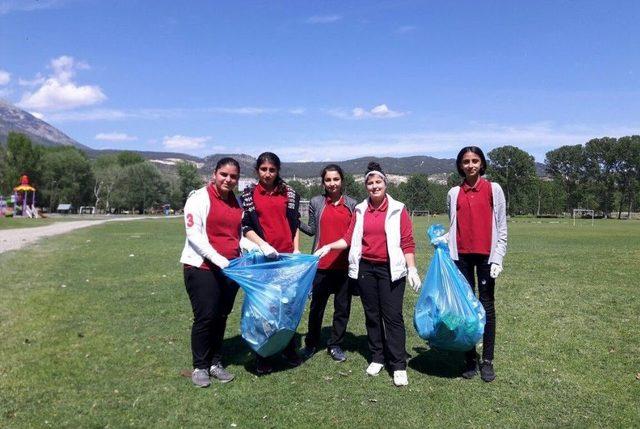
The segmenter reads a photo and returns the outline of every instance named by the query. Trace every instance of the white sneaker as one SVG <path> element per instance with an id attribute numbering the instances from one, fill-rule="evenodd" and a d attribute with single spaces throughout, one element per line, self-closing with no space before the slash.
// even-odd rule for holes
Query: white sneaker
<path id="1" fill-rule="evenodd" d="M 383 368 L 384 366 L 383 364 L 372 362 L 368 367 L 366 370 L 366 373 L 371 376 L 377 376 Z"/>
<path id="2" fill-rule="evenodd" d="M 406 370 L 395 370 L 393 374 L 393 381 L 395 386 L 404 386 L 408 385 L 408 379 Z"/>

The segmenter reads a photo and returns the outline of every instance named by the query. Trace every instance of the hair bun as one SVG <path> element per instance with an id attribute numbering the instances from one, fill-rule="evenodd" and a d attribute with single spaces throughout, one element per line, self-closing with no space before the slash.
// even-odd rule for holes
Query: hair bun
<path id="1" fill-rule="evenodd" d="M 378 171 L 384 174 L 380 165 L 380 164 L 374 161 L 372 161 L 368 163 L 367 168 L 367 173 L 371 171 Z"/>

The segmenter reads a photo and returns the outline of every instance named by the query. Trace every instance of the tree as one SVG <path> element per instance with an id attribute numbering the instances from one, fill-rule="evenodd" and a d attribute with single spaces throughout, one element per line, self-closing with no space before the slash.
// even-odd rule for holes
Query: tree
<path id="1" fill-rule="evenodd" d="M 621 156 L 618 143 L 615 138 L 604 137 L 593 139 L 587 142 L 584 147 L 585 171 L 584 183 L 588 185 L 590 190 L 597 199 L 599 208 L 603 213 L 604 217 L 608 217 L 613 207 L 615 193 L 616 177 Z"/>
<path id="2" fill-rule="evenodd" d="M 2 174 L 3 186 L 7 192 L 11 192 L 13 187 L 17 186 L 22 175 L 28 175 L 31 183 L 37 188 L 42 187 L 41 178 L 42 167 L 40 163 L 43 151 L 41 146 L 34 146 L 28 137 L 20 133 L 10 132 L 7 139 L 7 147 L 4 156 L 4 166 Z"/>
<path id="3" fill-rule="evenodd" d="M 618 166 L 618 173 L 616 179 L 620 195 L 618 211 L 618 219 L 621 218 L 623 204 L 626 200 L 628 213 L 631 214 L 635 197 L 640 189 L 640 135 L 621 137 L 618 141 L 618 147 L 620 162 Z"/>
<path id="4" fill-rule="evenodd" d="M 402 200 L 410 211 L 417 210 L 431 210 L 433 197 L 431 191 L 431 185 L 428 179 L 428 176 L 424 174 L 415 174 L 410 176 L 407 182 L 402 184 L 402 195 Z"/>
<path id="5" fill-rule="evenodd" d="M 197 166 L 190 162 L 180 161 L 176 164 L 179 180 L 179 185 L 181 196 L 180 208 L 183 206 L 189 194 L 192 190 L 200 188 L 203 184 L 203 180 L 198 171 Z"/>
<path id="6" fill-rule="evenodd" d="M 137 210 L 144 214 L 148 207 L 167 202 L 168 183 L 157 168 L 147 160 L 143 162 L 128 165 L 122 169 L 122 173 L 117 185 L 115 198 L 119 208 L 127 208 L 133 211 Z"/>
<path id="7" fill-rule="evenodd" d="M 513 214 L 531 213 L 533 211 L 531 198 L 533 187 L 533 181 L 536 177 L 535 166 L 535 161 L 533 157 L 525 151 L 513 146 L 504 146 L 492 150 L 488 153 L 489 163 L 487 171 L 492 180 L 500 184 L 504 188 L 506 198 L 507 212 Z"/>
<path id="8" fill-rule="evenodd" d="M 368 195 L 364 184 L 360 183 L 356 183 L 353 175 L 344 173 L 344 177 L 343 184 L 344 193 L 355 199 L 358 202 L 364 200 Z"/>
<path id="9" fill-rule="evenodd" d="M 121 167 L 128 167 L 126 166 L 142 163 L 146 161 L 144 157 L 139 154 L 135 152 L 129 151 L 123 151 L 116 155 L 118 163 Z"/>
<path id="10" fill-rule="evenodd" d="M 574 208 L 579 208 L 581 202 L 588 199 L 583 197 L 584 191 L 578 187 L 585 174 L 585 157 L 582 145 L 574 145 L 572 146 L 563 146 L 557 149 L 547 152 L 545 162 L 546 171 L 557 181 L 560 183 L 566 195 L 565 211 L 569 212 Z"/>
<path id="11" fill-rule="evenodd" d="M 69 203 L 76 207 L 89 204 L 91 200 L 94 180 L 91 164 L 83 152 L 71 146 L 59 146 L 45 149 L 41 162 L 43 173 L 42 177 L 43 183 L 42 192 L 52 211 L 60 202 Z"/>

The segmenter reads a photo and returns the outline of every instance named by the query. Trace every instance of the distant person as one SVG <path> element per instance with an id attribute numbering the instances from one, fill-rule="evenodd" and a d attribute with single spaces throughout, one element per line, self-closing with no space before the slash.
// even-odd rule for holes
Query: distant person
<path id="1" fill-rule="evenodd" d="M 305 346 L 302 357 L 309 358 L 316 353 L 320 344 L 321 329 L 325 310 L 330 295 L 334 294 L 334 312 L 330 339 L 327 344 L 327 351 L 333 360 L 340 362 L 346 361 L 346 355 L 341 347 L 346 331 L 351 305 L 350 281 L 348 275 L 348 250 L 331 250 L 319 263 L 313 285 L 308 324 L 308 332 L 305 338 Z M 323 195 L 314 196 L 309 202 L 309 225 L 301 223 L 300 228 L 306 235 L 314 236 L 312 251 L 314 252 L 324 245 L 335 241 L 343 237 L 349 228 L 356 204 L 355 200 L 343 193 L 344 175 L 342 169 L 337 164 L 329 164 L 323 168 L 321 175 L 324 191 Z"/>
<path id="2" fill-rule="evenodd" d="M 479 365 L 477 352 L 475 348 L 466 353 L 465 366 L 462 376 L 467 379 L 475 378 L 479 368 L 482 381 L 491 382 L 496 378 L 493 364 L 496 323 L 494 300 L 495 280 L 503 270 L 502 263 L 506 253 L 507 243 L 506 205 L 503 191 L 499 184 L 490 182 L 483 178 L 487 165 L 484 153 L 477 146 L 470 146 L 462 149 L 457 155 L 456 166 L 459 173 L 464 179 L 461 185 L 450 188 L 447 197 L 447 204 L 449 209 L 450 225 L 449 233 L 446 239 L 449 245 L 450 255 L 475 292 L 477 287 L 479 298 L 486 312 L 486 323 L 483 338 L 482 360 Z"/>
<path id="3" fill-rule="evenodd" d="M 408 382 L 407 371 L 406 333 L 402 310 L 406 277 L 413 290 L 417 292 L 422 284 L 415 264 L 415 246 L 412 233 L 412 223 L 406 207 L 386 193 L 387 179 L 379 164 L 371 161 L 365 173 L 365 183 L 369 197 L 356 206 L 351 225 L 344 237 L 317 250 L 315 254 L 321 257 L 328 255 L 331 250 L 344 249 L 350 245 L 349 256 L 349 277 L 357 279 L 359 291 L 365 313 L 366 326 L 369 346 L 372 356 L 371 362 L 365 372 L 371 376 L 377 376 L 386 364 L 388 368 L 393 374 L 393 381 L 396 386 L 406 386 Z"/>
<path id="4" fill-rule="evenodd" d="M 217 164 L 210 182 L 206 186 L 192 192 L 187 199 L 184 209 L 186 240 L 180 261 L 184 266 L 184 279 L 194 315 L 191 333 L 191 346 L 193 361 L 192 383 L 198 387 L 208 387 L 212 377 L 224 383 L 232 380 L 234 376 L 225 369 L 222 363 L 222 347 L 227 318 L 233 306 L 238 289 L 238 285 L 224 276 L 221 270 L 229 265 L 229 259 L 238 257 L 240 249 L 242 210 L 233 192 L 239 178 L 240 170 L 238 162 L 232 158 L 222 158 Z"/>
<path id="5" fill-rule="evenodd" d="M 275 153 L 265 152 L 258 156 L 255 167 L 258 183 L 250 185 L 242 192 L 241 201 L 244 212 L 242 224 L 242 229 L 246 238 L 257 244 L 264 255 L 270 258 L 277 258 L 279 253 L 299 253 L 299 204 L 300 198 L 293 188 L 286 184 L 280 176 L 281 161 Z M 295 338 L 292 338 L 282 355 L 286 362 L 293 367 L 301 365 L 302 360 L 296 351 Z M 274 371 L 269 359 L 256 354 L 256 372 L 261 375 Z"/>

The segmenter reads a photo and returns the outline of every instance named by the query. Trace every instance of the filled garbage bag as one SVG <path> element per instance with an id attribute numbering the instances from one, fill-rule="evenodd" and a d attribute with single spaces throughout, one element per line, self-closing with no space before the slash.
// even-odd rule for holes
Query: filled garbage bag
<path id="1" fill-rule="evenodd" d="M 441 242 L 436 244 L 435 251 L 414 310 L 414 326 L 419 336 L 429 342 L 432 347 L 445 350 L 464 351 L 470 350 L 482 337 L 485 324 L 485 310 L 473 292 L 465 277 L 458 269 L 450 256 L 447 243 Z M 427 234 L 430 241 L 444 234 L 446 229 L 441 225 L 437 224 L 429 227 Z"/>
<path id="2" fill-rule="evenodd" d="M 293 336 L 301 319 L 317 268 L 319 258 L 313 255 L 297 254 L 280 254 L 277 259 L 268 259 L 259 252 L 252 252 L 231 261 L 229 266 L 223 270 L 224 274 L 236 282 L 243 290 L 246 296 L 242 307 L 241 326 L 242 337 L 259 356 L 267 357 L 282 351 L 287 345 Z"/>

